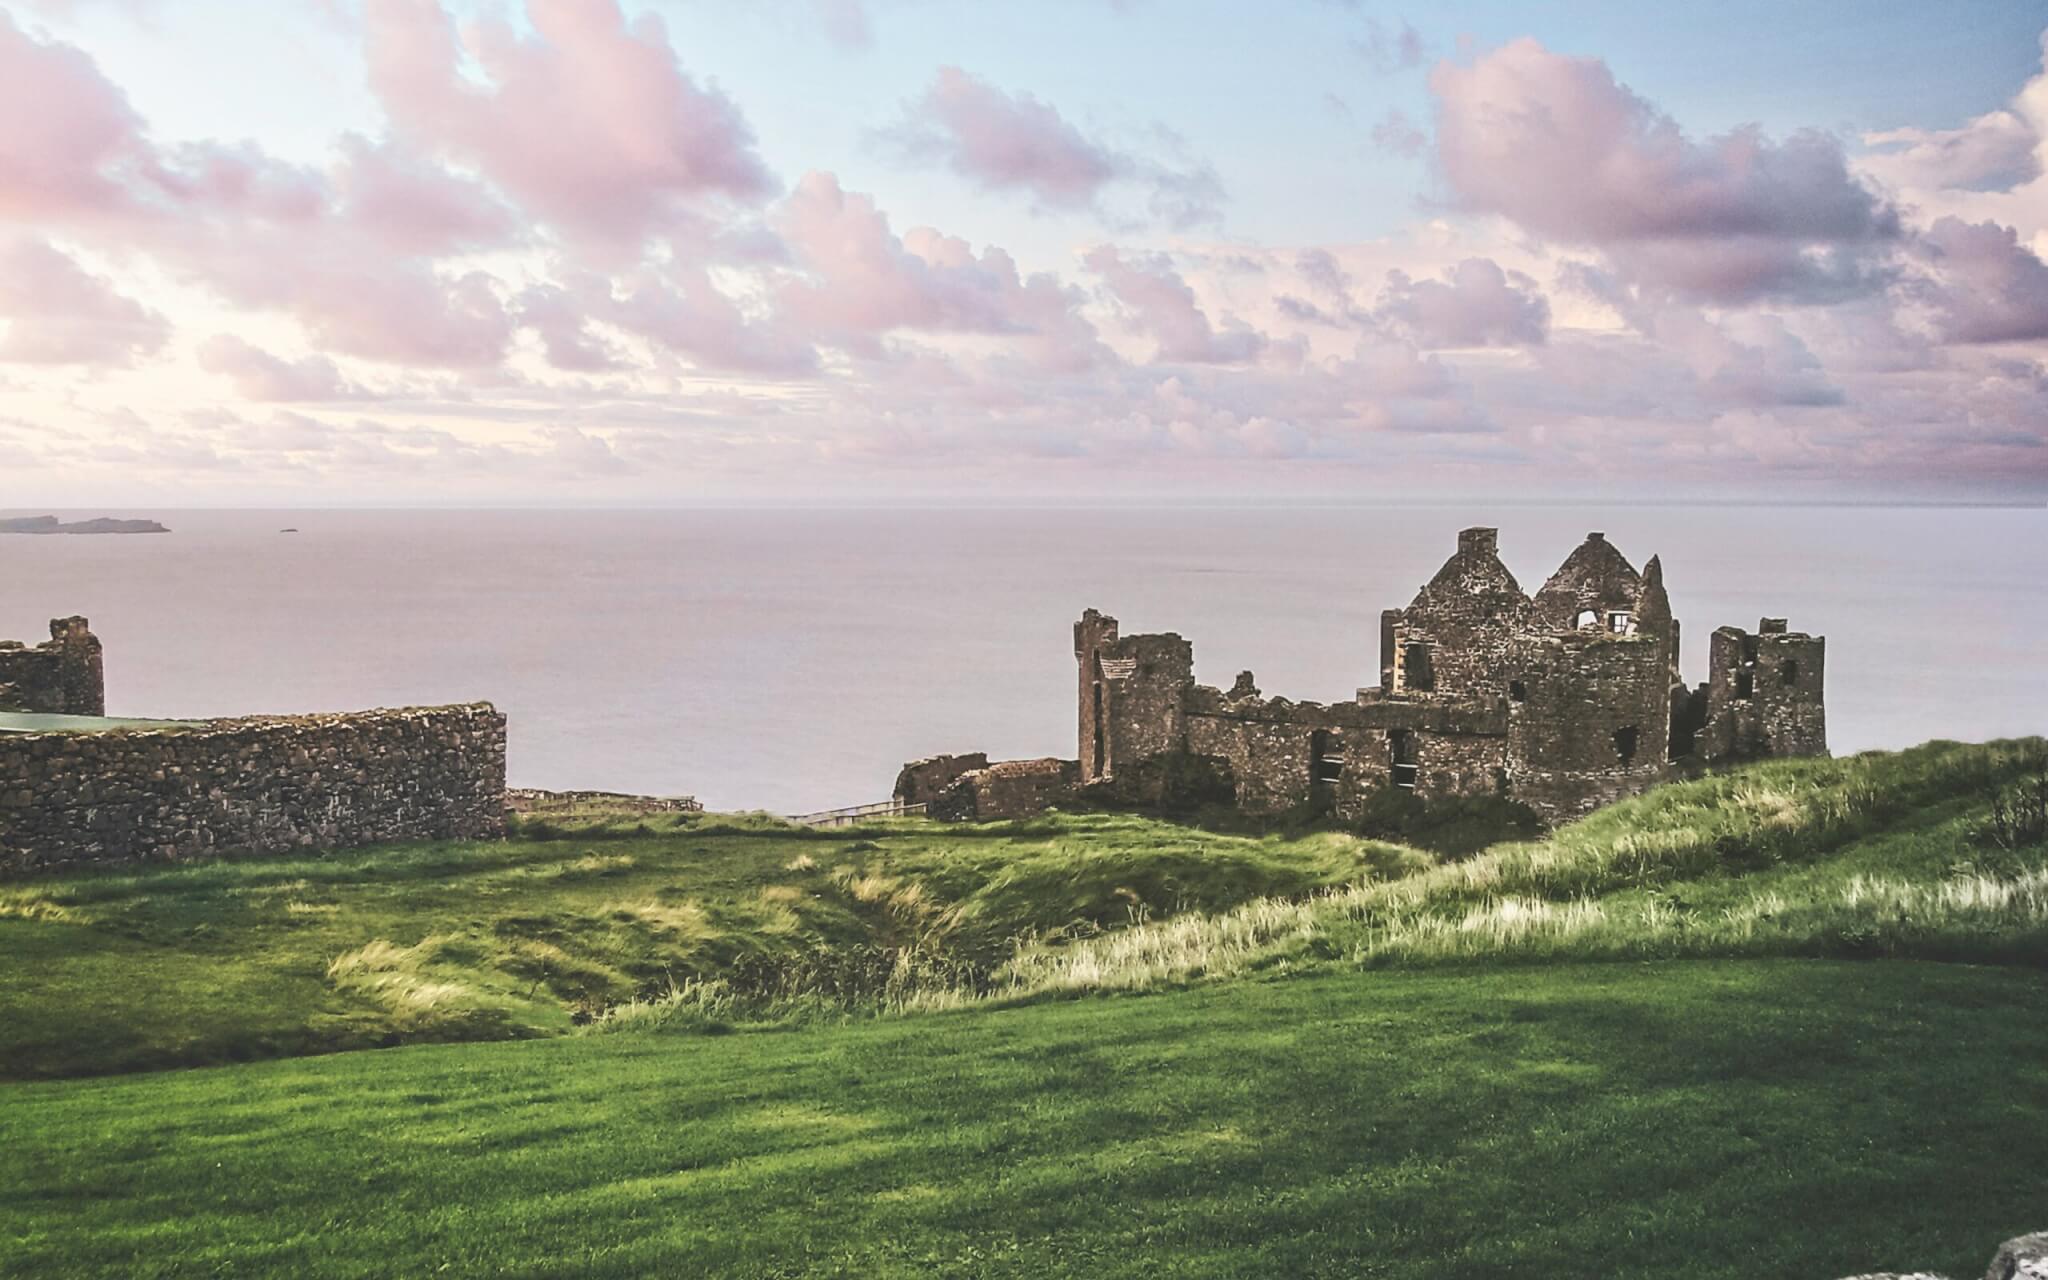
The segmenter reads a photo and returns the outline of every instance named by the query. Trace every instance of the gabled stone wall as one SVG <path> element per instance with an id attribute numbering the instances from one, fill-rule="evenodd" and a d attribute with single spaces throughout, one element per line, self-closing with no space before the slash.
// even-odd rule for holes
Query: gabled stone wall
<path id="1" fill-rule="evenodd" d="M 0 871 L 20 872 L 61 865 L 185 858 L 209 854 L 271 854 L 309 847 L 345 847 L 389 841 L 493 837 L 502 833 L 505 807 L 506 718 L 486 703 L 342 714 L 204 721 L 174 727 L 0 735 Z"/>

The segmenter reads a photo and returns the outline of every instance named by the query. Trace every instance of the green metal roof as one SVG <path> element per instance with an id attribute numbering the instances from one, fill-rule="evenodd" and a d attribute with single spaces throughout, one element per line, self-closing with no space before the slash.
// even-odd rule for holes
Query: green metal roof
<path id="1" fill-rule="evenodd" d="M 191 721 L 136 719 L 27 713 L 0 711 L 0 733 L 92 733 L 125 728 L 170 728 L 196 723 Z"/>

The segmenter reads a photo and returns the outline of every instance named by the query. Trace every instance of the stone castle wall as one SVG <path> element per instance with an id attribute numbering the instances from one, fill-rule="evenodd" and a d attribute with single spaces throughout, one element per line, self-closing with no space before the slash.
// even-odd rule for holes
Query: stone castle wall
<path id="1" fill-rule="evenodd" d="M 0 711 L 93 716 L 105 715 L 103 661 L 100 641 L 90 632 L 86 618 L 74 617 L 50 621 L 51 640 L 31 647 L 15 641 L 0 641 Z"/>
<path id="2" fill-rule="evenodd" d="M 503 833 L 507 720 L 487 703 L 342 714 L 204 721 L 179 726 L 95 732 L 0 734 L 0 871 L 24 871 L 60 865 L 185 858 L 206 854 L 273 854 L 306 847 L 343 847 L 389 841 L 491 837 Z"/>

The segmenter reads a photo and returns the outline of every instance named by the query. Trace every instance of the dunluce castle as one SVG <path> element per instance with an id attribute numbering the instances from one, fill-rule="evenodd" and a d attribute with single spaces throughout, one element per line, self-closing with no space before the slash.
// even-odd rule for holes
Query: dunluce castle
<path id="1" fill-rule="evenodd" d="M 1484 793 L 1521 802 L 1551 823 L 1566 820 L 1668 779 L 1689 765 L 1825 753 L 1824 638 L 1789 631 L 1784 619 L 1764 618 L 1754 633 L 1726 626 L 1712 633 L 1707 681 L 1690 687 L 1679 672 L 1680 634 L 1655 556 L 1639 571 L 1600 533 L 1591 533 L 1532 597 L 1498 558 L 1496 529 L 1474 527 L 1459 534 L 1458 549 L 1410 603 L 1381 614 L 1377 684 L 1333 705 L 1263 696 L 1247 671 L 1227 690 L 1194 682 L 1192 644 L 1177 633 L 1120 635 L 1117 620 L 1090 608 L 1073 627 L 1078 677 L 1078 759 L 988 763 L 983 755 L 937 757 L 904 767 L 895 799 L 942 817 L 1008 816 L 1058 802 L 1079 790 L 1098 789 L 1141 801 L 1155 795 L 1175 769 L 1192 761 L 1227 781 L 1239 809 L 1268 814 L 1312 803 L 1354 816 L 1379 788 L 1405 789 L 1424 799 Z"/>

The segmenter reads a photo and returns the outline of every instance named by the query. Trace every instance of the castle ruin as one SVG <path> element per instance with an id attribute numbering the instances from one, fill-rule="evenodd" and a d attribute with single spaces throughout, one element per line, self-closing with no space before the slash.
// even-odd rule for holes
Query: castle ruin
<path id="1" fill-rule="evenodd" d="M 1494 795 L 1522 802 L 1550 822 L 1565 821 L 1665 780 L 1689 760 L 1709 764 L 1770 757 L 1825 754 L 1824 638 L 1789 631 L 1783 619 L 1764 619 L 1754 634 L 1726 626 L 1713 633 L 1707 682 L 1690 688 L 1678 672 L 1680 624 L 1673 618 L 1657 557 L 1639 573 L 1601 533 L 1592 533 L 1530 597 L 1497 555 L 1497 529 L 1472 527 L 1459 534 L 1458 549 L 1408 605 L 1381 614 L 1378 684 L 1330 705 L 1263 696 L 1248 671 L 1228 690 L 1194 683 L 1192 645 L 1178 634 L 1120 635 L 1116 619 L 1088 609 L 1073 629 L 1079 681 L 1079 776 L 1083 787 L 1111 783 L 1162 758 L 1192 755 L 1214 763 L 1227 773 L 1240 809 L 1268 813 L 1319 801 L 1343 816 L 1357 813 L 1372 792 L 1389 786 L 1421 796 Z"/>
<path id="2" fill-rule="evenodd" d="M 1825 753 L 1824 638 L 1789 631 L 1784 619 L 1764 618 L 1754 633 L 1723 626 L 1711 638 L 1708 680 L 1690 687 L 1679 672 L 1680 634 L 1655 556 L 1639 572 L 1600 532 L 1591 533 L 1532 597 L 1498 558 L 1495 528 L 1461 531 L 1456 552 L 1407 605 L 1380 615 L 1378 683 L 1331 705 L 1264 696 L 1248 670 L 1227 690 L 1194 682 L 1192 644 L 1176 633 L 1122 635 L 1116 618 L 1088 609 L 1073 628 L 1078 684 L 1078 759 L 988 763 L 985 756 L 941 756 L 908 764 L 897 781 L 896 801 L 942 818 L 1010 817 L 1091 792 L 1127 802 L 1160 802 L 1182 777 L 1226 785 L 1242 811 L 1269 814 L 1307 806 L 1359 817 L 1373 795 L 1388 788 L 1421 797 L 1496 796 L 1524 804 L 1550 823 L 1565 821 L 1676 776 L 1690 766 Z"/>

